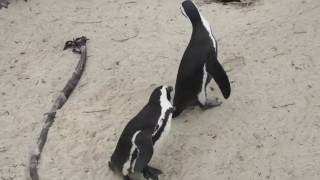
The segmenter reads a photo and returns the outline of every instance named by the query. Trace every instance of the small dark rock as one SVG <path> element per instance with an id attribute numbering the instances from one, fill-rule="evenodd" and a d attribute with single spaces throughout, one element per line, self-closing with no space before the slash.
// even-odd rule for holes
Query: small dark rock
<path id="1" fill-rule="evenodd" d="M 259 149 L 263 147 L 264 147 L 262 143 L 261 145 L 257 145 L 255 146 Z"/>
<path id="2" fill-rule="evenodd" d="M 240 155 L 239 158 L 240 161 L 244 161 L 244 157 Z"/>

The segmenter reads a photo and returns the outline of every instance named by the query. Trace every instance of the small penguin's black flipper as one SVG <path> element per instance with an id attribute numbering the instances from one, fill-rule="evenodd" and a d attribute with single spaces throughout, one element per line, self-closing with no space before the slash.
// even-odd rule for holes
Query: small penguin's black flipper
<path id="1" fill-rule="evenodd" d="M 137 147 L 138 151 L 138 153 L 134 169 L 135 172 L 142 172 L 144 168 L 148 166 L 148 164 L 152 157 L 153 153 L 153 148 L 152 135 L 150 134 L 148 134 L 142 131 L 137 136 L 135 140 L 135 143 Z"/>
<path id="2" fill-rule="evenodd" d="M 231 88 L 228 76 L 227 75 L 221 64 L 218 62 L 217 57 L 214 53 L 209 53 L 206 63 L 206 68 L 208 73 L 210 73 L 219 87 L 225 99 L 226 99 L 230 96 L 231 90 Z"/>

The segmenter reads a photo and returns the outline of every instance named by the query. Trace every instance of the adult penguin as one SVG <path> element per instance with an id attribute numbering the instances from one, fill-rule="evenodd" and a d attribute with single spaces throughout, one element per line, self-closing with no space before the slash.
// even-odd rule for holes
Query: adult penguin
<path id="1" fill-rule="evenodd" d="M 173 88 L 169 86 L 160 86 L 153 91 L 148 102 L 140 112 L 127 124 L 121 135 L 114 152 L 111 157 L 109 164 L 110 169 L 119 173 L 122 174 L 125 180 L 138 180 L 147 179 L 158 180 L 158 175 L 162 173 L 161 171 L 148 165 L 148 164 L 152 157 L 155 146 L 168 132 L 170 128 L 173 109 L 171 102 L 171 97 L 170 93 L 172 92 Z"/>
<path id="2" fill-rule="evenodd" d="M 213 77 L 226 100 L 230 95 L 231 89 L 229 80 L 227 75 L 217 58 L 217 42 L 212 33 L 211 28 L 207 20 L 202 16 L 194 3 L 190 0 L 185 0 L 182 4 L 181 10 L 184 16 L 186 16 L 191 21 L 193 29 L 191 39 L 185 51 L 180 64 L 176 80 L 174 101 L 173 102 L 175 109 L 173 117 L 177 116 L 189 105 L 199 104 L 202 109 L 206 109 L 220 105 L 222 102 L 209 102 L 207 99 L 207 94 L 206 89 L 207 85 Z"/>

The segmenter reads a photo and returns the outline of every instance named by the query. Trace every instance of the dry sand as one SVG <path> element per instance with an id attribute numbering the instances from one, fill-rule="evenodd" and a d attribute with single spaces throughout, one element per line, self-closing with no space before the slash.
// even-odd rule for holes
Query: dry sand
<path id="1" fill-rule="evenodd" d="M 81 35 L 89 36 L 87 67 L 79 84 L 70 98 L 58 115 L 50 131 L 39 167 L 41 180 L 118 180 L 107 167 L 107 163 L 124 126 L 146 103 L 154 86 L 163 84 L 174 85 L 178 66 L 184 50 L 190 38 L 191 26 L 188 20 L 181 15 L 179 8 L 181 1 L 165 0 L 150 1 L 112 0 L 107 1 L 95 0 L 71 0 L 67 1 L 45 0 L 31 0 L 27 3 L 20 1 L 12 1 L 9 8 L 0 10 L 0 180 L 25 180 L 29 154 L 42 125 L 43 114 L 50 109 L 53 100 L 70 76 L 79 57 L 68 51 L 61 51 L 65 41 Z M 155 154 L 151 164 L 162 169 L 164 173 L 160 179 L 167 180 L 257 180 L 263 179 L 280 180 L 320 180 L 320 83 L 320 63 L 318 58 L 320 54 L 320 0 L 261 0 L 251 7 L 227 6 L 215 3 L 206 4 L 198 0 L 199 7 L 211 24 L 219 45 L 219 58 L 228 72 L 232 83 L 232 93 L 230 98 L 219 107 L 204 112 L 197 108 L 185 112 L 173 122 L 168 141 L 164 145 L 161 151 Z M 211 98 L 222 95 L 215 88 L 215 92 L 209 92 Z M 104 110 L 101 112 L 86 112 Z"/>

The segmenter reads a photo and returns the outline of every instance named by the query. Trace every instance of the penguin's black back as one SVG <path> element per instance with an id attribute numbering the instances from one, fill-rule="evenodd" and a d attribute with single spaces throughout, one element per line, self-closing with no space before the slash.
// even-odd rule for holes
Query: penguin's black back
<path id="1" fill-rule="evenodd" d="M 207 31 L 201 23 L 194 27 L 193 26 L 193 31 L 191 37 L 191 39 L 183 55 L 179 68 L 175 88 L 177 93 L 175 93 L 175 101 L 181 99 L 190 98 L 190 100 L 195 99 L 197 94 L 201 88 L 201 84 L 203 75 L 203 67 L 207 60 L 209 53 L 215 53 L 215 49 Z M 179 98 L 180 95 L 184 97 Z"/>
<path id="2" fill-rule="evenodd" d="M 188 105 L 191 105 L 198 101 L 198 95 L 201 91 L 204 75 L 204 70 L 207 74 L 208 72 L 206 82 L 209 82 L 212 77 L 215 80 L 219 87 L 224 97 L 228 98 L 231 92 L 229 79 L 225 71 L 221 65 L 218 61 L 217 56 L 217 44 L 212 34 L 210 26 L 206 20 L 201 14 L 193 2 L 189 0 L 185 0 L 182 4 L 182 13 L 191 20 L 192 28 L 193 28 L 191 38 L 189 43 L 184 53 L 179 67 L 175 88 L 175 95 L 173 103 L 176 109 L 173 114 L 173 118 L 178 116 Z"/>
<path id="3" fill-rule="evenodd" d="M 192 76 L 194 72 L 200 70 L 198 69 L 202 69 L 204 64 L 207 60 L 209 53 L 213 51 L 215 54 L 216 52 L 207 30 L 201 25 L 196 26 L 198 27 L 194 27 L 191 37 L 190 41 L 183 55 L 179 68 L 178 77 L 187 77 Z"/>

